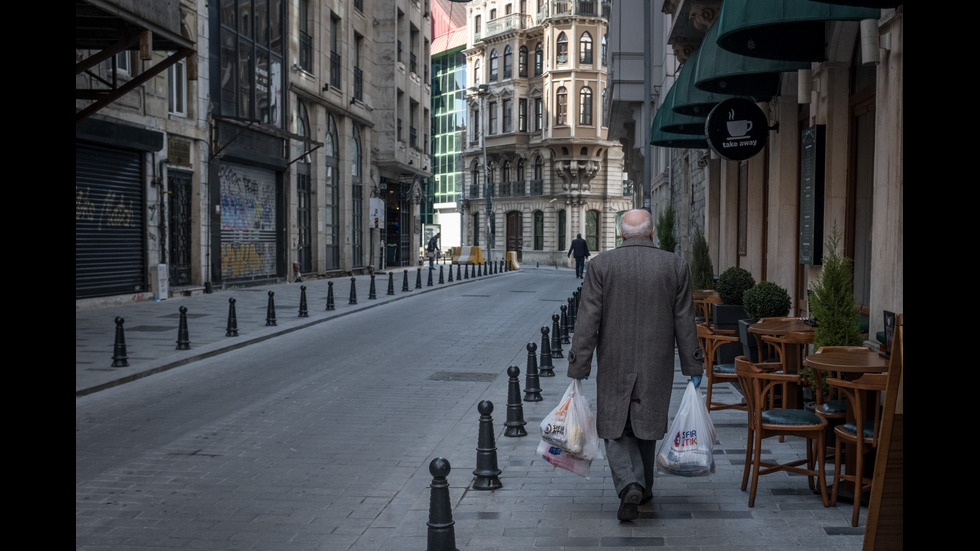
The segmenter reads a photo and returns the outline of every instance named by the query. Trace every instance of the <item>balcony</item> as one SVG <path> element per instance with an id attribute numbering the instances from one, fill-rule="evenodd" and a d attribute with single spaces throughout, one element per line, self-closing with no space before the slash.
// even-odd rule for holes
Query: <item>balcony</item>
<path id="1" fill-rule="evenodd" d="M 550 17 L 587 16 L 594 17 L 601 16 L 608 19 L 610 10 L 609 2 L 601 2 L 598 0 L 554 0 L 542 4 L 542 10 L 536 14 L 535 19 L 539 26 L 546 19 Z"/>
<path id="2" fill-rule="evenodd" d="M 543 180 L 539 179 L 533 179 L 529 181 L 530 185 L 530 195 L 534 196 L 538 196 L 543 195 Z"/>
<path id="3" fill-rule="evenodd" d="M 486 33 L 482 38 L 488 38 L 500 34 L 514 30 L 522 30 L 534 27 L 532 15 L 517 13 L 513 13 L 487 22 L 487 28 Z M 474 38 L 480 39 L 479 35 Z"/>

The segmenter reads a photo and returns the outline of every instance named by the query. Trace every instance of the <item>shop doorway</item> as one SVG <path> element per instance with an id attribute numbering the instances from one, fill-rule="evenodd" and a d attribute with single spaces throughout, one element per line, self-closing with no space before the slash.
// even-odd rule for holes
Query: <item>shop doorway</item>
<path id="1" fill-rule="evenodd" d="M 517 211 L 511 211 L 506 214 L 506 252 L 515 251 L 518 264 L 522 262 L 523 232 L 523 216 L 521 212 Z"/>

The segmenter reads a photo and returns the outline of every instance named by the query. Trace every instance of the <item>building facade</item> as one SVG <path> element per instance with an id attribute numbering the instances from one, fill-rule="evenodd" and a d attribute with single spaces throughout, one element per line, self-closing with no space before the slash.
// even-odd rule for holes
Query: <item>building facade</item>
<path id="1" fill-rule="evenodd" d="M 874 335 L 884 328 L 884 312 L 904 311 L 903 246 L 903 2 L 874 0 L 822 1 L 669 0 L 655 3 L 650 25 L 642 25 L 643 3 L 639 0 L 613 1 L 610 34 L 614 69 L 610 132 L 631 144 L 629 155 L 644 155 L 644 139 L 651 142 L 650 204 L 655 213 L 669 205 L 675 208 L 679 253 L 690 259 L 691 237 L 699 230 L 706 236 L 716 274 L 734 265 L 748 269 L 758 281 L 773 281 L 789 291 L 794 300 L 791 315 L 807 315 L 807 290 L 819 277 L 826 240 L 836 229 L 841 234 L 840 251 L 853 260 L 855 296 L 874 347 Z M 757 106 L 766 121 L 759 152 L 739 159 L 719 150 L 704 130 L 714 107 L 733 98 L 745 98 Z M 643 67 L 631 62 L 643 46 L 644 26 L 652 43 L 652 121 L 645 133 L 640 111 L 644 95 L 626 94 L 643 83 Z M 639 162 L 629 162 L 631 174 L 638 173 Z"/>
<path id="2" fill-rule="evenodd" d="M 463 52 L 466 47 L 466 9 L 465 4 L 443 0 L 432 1 L 432 45 L 431 50 L 432 82 L 432 177 L 426 204 L 431 206 L 429 219 L 424 221 L 441 231 L 441 246 L 444 251 L 462 244 L 460 217 L 463 174 L 461 154 L 464 142 L 467 111 L 465 102 L 466 80 L 466 58 Z"/>
<path id="3" fill-rule="evenodd" d="M 468 3 L 467 96 L 468 112 L 466 140 L 462 156 L 464 171 L 463 208 L 463 244 L 482 246 L 490 260 L 500 260 L 509 252 L 520 262 L 564 266 L 570 241 L 580 232 L 593 252 L 613 248 L 617 244 L 616 224 L 618 217 L 632 206 L 632 196 L 624 194 L 623 155 L 619 142 L 609 140 L 603 121 L 603 99 L 607 75 L 604 54 L 607 36 L 607 14 L 601 1 L 541 1 L 479 0 Z"/>
<path id="4" fill-rule="evenodd" d="M 76 300 L 132 300 L 154 296 L 162 281 L 171 293 L 276 280 L 342 275 L 397 265 L 415 265 L 422 242 L 421 217 L 430 170 L 430 14 L 427 0 L 403 0 L 381 3 L 352 0 L 169 0 L 151 3 L 116 0 L 76 2 Z"/>

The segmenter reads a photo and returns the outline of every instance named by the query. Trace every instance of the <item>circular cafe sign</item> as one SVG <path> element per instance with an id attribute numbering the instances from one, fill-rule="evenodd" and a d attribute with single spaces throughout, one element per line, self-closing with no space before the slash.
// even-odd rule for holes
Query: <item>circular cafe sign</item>
<path id="1" fill-rule="evenodd" d="M 766 146 L 768 134 L 768 120 L 764 112 L 753 101 L 743 98 L 730 98 L 716 105 L 707 116 L 705 124 L 705 132 L 708 145 L 723 159 L 735 161 L 748 159 L 759 153 Z"/>

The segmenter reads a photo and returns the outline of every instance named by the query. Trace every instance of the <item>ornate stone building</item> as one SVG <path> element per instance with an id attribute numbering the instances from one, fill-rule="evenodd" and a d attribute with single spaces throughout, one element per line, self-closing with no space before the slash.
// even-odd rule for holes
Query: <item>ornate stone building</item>
<path id="1" fill-rule="evenodd" d="M 463 158 L 464 175 L 462 232 L 464 245 L 478 245 L 489 252 L 490 260 L 501 260 L 505 252 L 512 252 L 521 263 L 565 265 L 570 240 L 581 232 L 592 251 L 608 250 L 617 244 L 616 223 L 618 215 L 632 207 L 632 195 L 624 192 L 621 144 L 609 140 L 603 121 L 603 103 L 607 74 L 604 54 L 607 38 L 607 20 L 602 1 L 477 0 L 468 4 L 467 94 L 468 120 Z"/>

